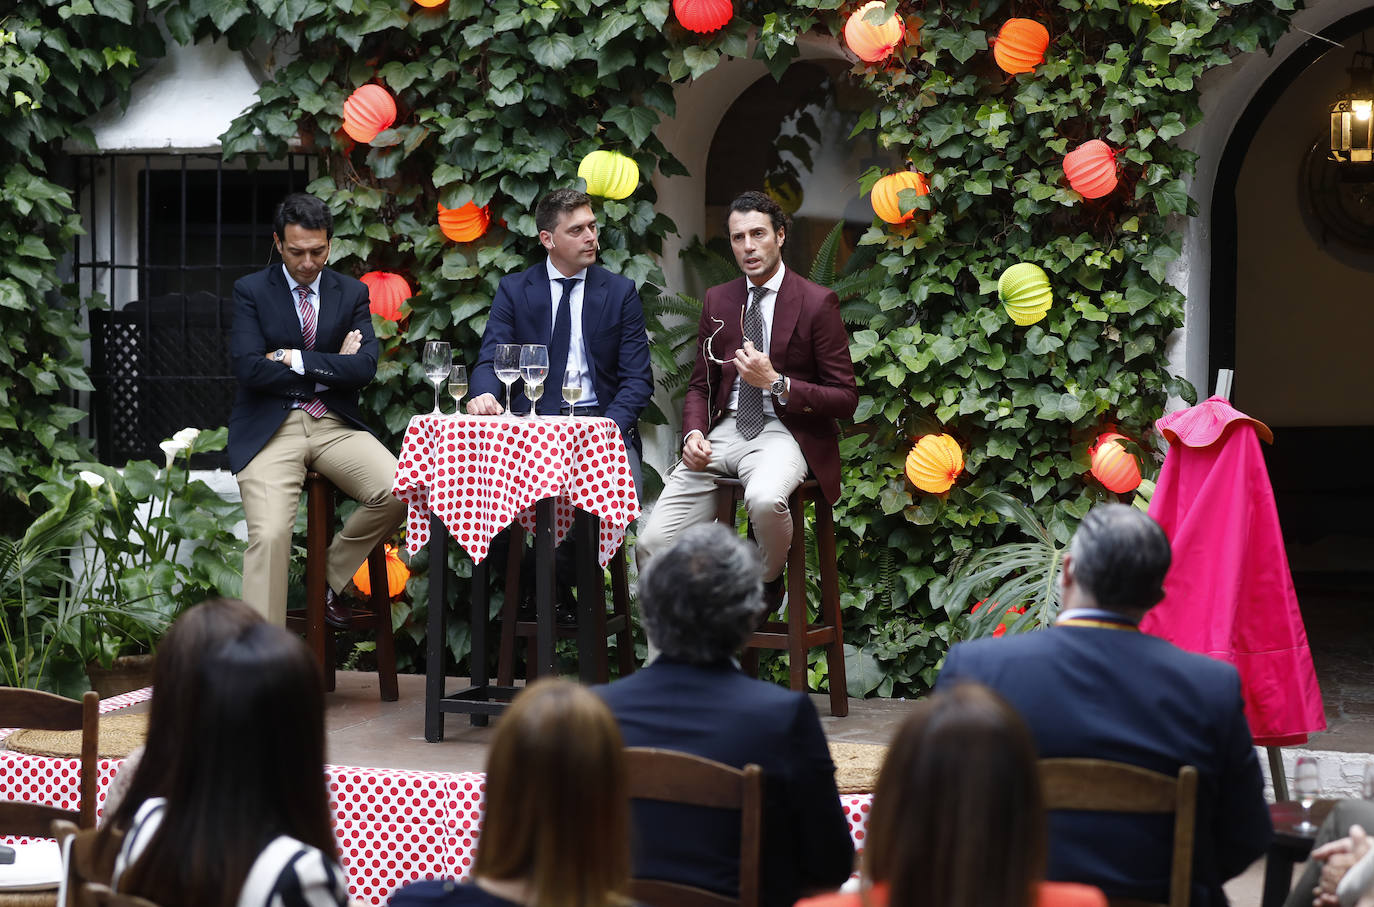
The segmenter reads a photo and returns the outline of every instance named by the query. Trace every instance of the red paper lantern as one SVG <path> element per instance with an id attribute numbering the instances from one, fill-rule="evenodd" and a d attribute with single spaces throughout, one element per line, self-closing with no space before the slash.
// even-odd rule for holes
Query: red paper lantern
<path id="1" fill-rule="evenodd" d="M 441 230 L 446 237 L 456 242 L 470 242 L 482 236 L 486 231 L 490 222 L 489 206 L 478 207 L 471 201 L 458 209 L 447 209 L 442 204 L 438 205 L 438 220 Z"/>
<path id="2" fill-rule="evenodd" d="M 395 121 L 397 113 L 395 101 L 389 93 L 379 85 L 370 83 L 357 88 L 343 104 L 343 130 L 356 142 L 369 143 L 383 130 L 390 127 Z"/>
<path id="3" fill-rule="evenodd" d="M 412 289 L 401 275 L 389 272 L 374 271 L 361 275 L 360 280 L 369 287 L 370 311 L 384 319 L 395 322 L 399 319 L 401 305 L 412 295 Z"/>
<path id="4" fill-rule="evenodd" d="M 688 30 L 699 33 L 708 33 L 716 31 L 723 27 L 731 20 L 734 11 L 732 0 L 674 0 L 673 9 L 678 21 Z"/>
<path id="5" fill-rule="evenodd" d="M 402 593 L 411 574 L 404 562 L 400 559 L 396 545 L 387 544 L 385 548 L 388 597 L 394 599 Z M 364 597 L 371 596 L 371 577 L 368 563 L 366 561 L 353 576 L 353 584 Z"/>
<path id="6" fill-rule="evenodd" d="M 901 18 L 894 14 L 878 25 L 866 20 L 866 14 L 873 9 L 881 10 L 885 8 L 884 0 L 871 0 L 852 13 L 846 23 L 844 31 L 845 43 L 859 58 L 867 62 L 874 63 L 885 60 L 902 40 L 905 32 L 905 26 Z"/>
<path id="7" fill-rule="evenodd" d="M 899 224 L 911 220 L 915 214 L 915 208 L 903 210 L 899 200 L 899 192 L 903 189 L 914 189 L 918 195 L 926 195 L 929 191 L 928 183 L 923 174 L 913 171 L 900 171 L 881 177 L 871 190 L 870 199 L 874 211 L 881 219 L 890 224 Z"/>
<path id="8" fill-rule="evenodd" d="M 1072 188 L 1085 198 L 1094 199 L 1107 195 L 1117 187 L 1116 153 L 1103 141 L 1095 139 L 1083 143 L 1065 156 L 1063 167 Z"/>
<path id="9" fill-rule="evenodd" d="M 1049 43 L 1049 34 L 1047 28 L 1037 21 L 1021 18 L 1011 18 L 1003 25 L 995 39 L 993 47 L 994 58 L 998 66 L 1009 74 L 1031 72 L 1042 62 Z"/>
<path id="10" fill-rule="evenodd" d="M 1119 442 L 1130 440 L 1119 433 L 1107 432 L 1099 436 L 1090 451 L 1092 475 L 1109 490 L 1118 494 L 1124 494 L 1135 490 L 1140 484 L 1142 479 L 1138 460 Z"/>

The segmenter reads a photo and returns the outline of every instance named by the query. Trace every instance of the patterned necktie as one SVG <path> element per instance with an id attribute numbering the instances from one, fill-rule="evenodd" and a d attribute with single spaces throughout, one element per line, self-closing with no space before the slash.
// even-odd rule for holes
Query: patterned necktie
<path id="1" fill-rule="evenodd" d="M 297 286 L 296 291 L 298 299 L 298 307 L 302 323 L 303 341 L 303 349 L 313 351 L 316 337 L 316 314 L 309 301 L 311 290 L 305 286 Z M 328 410 L 318 396 L 298 406 L 316 420 L 323 416 Z"/>
<path id="2" fill-rule="evenodd" d="M 557 282 L 562 285 L 562 293 L 555 312 L 552 332 L 549 344 L 549 369 L 547 382 L 563 381 L 569 355 L 571 327 L 571 295 L 578 282 L 578 278 L 558 278 Z M 557 392 L 562 383 L 553 385 L 555 393 L 551 394 L 546 391 L 540 401 L 548 407 L 548 411 L 557 413 L 560 398 Z"/>
<path id="3" fill-rule="evenodd" d="M 740 378 L 736 417 L 737 429 L 744 439 L 751 440 L 758 436 L 765 423 L 762 394 L 762 389 L 749 384 Z M 743 319 L 744 339 L 752 342 L 755 349 L 761 352 L 763 348 L 763 318 L 761 308 L 761 299 L 767 291 L 766 287 L 754 286 L 749 288 L 752 296 Z"/>

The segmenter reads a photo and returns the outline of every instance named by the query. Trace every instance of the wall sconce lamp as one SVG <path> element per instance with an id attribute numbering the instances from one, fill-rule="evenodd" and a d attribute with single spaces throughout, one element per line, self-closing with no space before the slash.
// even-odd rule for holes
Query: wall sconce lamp
<path id="1" fill-rule="evenodd" d="M 1374 53 L 1361 50 L 1355 52 L 1348 70 L 1351 80 L 1350 88 L 1339 94 L 1331 106 L 1329 159 L 1340 164 L 1361 164 L 1374 163 Z"/>

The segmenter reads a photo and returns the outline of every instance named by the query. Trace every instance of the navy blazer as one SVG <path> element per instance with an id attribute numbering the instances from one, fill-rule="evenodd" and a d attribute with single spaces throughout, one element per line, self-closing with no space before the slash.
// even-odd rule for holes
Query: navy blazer
<path id="1" fill-rule="evenodd" d="M 762 907 L 788 907 L 812 888 L 835 889 L 849 877 L 853 863 L 853 847 L 835 783 L 833 762 L 815 709 L 808 696 L 748 677 L 732 665 L 695 666 L 662 658 L 611 685 L 594 688 L 615 714 L 626 746 L 669 748 L 738 767 L 753 763 L 761 766 L 766 789 L 760 878 Z M 733 896 L 738 893 L 739 815 L 711 809 L 644 801 L 633 804 L 635 876 L 687 883 Z"/>
<path id="2" fill-rule="evenodd" d="M 1227 904 L 1222 883 L 1240 873 L 1267 850 L 1272 832 L 1260 768 L 1244 713 L 1239 674 L 1231 664 L 1182 650 L 1162 638 L 1127 630 L 1064 626 L 1012 637 L 980 639 L 955 645 L 947 655 L 937 689 L 965 679 L 994 688 L 1014 706 L 1031 727 L 1040 757 L 1100 758 L 1128 763 L 1173 776 L 1184 763 L 1198 768 L 1199 780 L 1192 905 L 1205 907 Z M 1109 896 L 1167 902 L 1172 840 L 1172 817 L 1058 811 L 1051 814 L 1048 880 L 1095 884 Z"/>
<path id="3" fill-rule="evenodd" d="M 582 334 L 598 402 L 604 415 L 617 423 L 628 445 L 641 449 L 636 423 L 654 391 L 648 341 L 640 298 L 632 281 L 594 264 L 588 267 L 582 302 Z M 470 378 L 470 392 L 473 397 L 489 392 L 504 404 L 505 386 L 495 377 L 493 363 L 497 344 L 549 344 L 552 331 L 553 305 L 545 260 L 535 266 L 500 280 L 485 329 L 477 363 Z M 538 409 L 541 414 L 558 414 L 563 403 L 556 382 L 562 376 L 552 376 L 539 401 Z M 523 393 L 514 393 L 512 406 L 518 411 L 529 409 Z M 517 381 L 513 392 L 523 386 Z"/>
<path id="4" fill-rule="evenodd" d="M 366 284 L 326 268 L 321 274 L 315 350 L 303 352 L 304 376 L 297 375 L 285 364 L 268 360 L 265 353 L 281 348 L 302 350 L 304 341 L 294 295 L 279 263 L 240 279 L 234 285 L 234 318 L 230 335 L 231 364 L 239 385 L 230 416 L 227 444 L 231 471 L 240 472 L 262 449 L 288 415 L 293 402 L 311 400 L 319 383 L 328 387 L 317 394 L 331 412 L 368 432 L 358 408 L 358 391 L 375 377 L 379 346 L 373 331 Z M 346 356 L 337 353 L 347 332 L 356 329 L 363 335 L 359 351 Z"/>

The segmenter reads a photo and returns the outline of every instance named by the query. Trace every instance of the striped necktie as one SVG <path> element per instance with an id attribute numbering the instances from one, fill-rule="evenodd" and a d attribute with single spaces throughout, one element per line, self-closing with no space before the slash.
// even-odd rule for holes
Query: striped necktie
<path id="1" fill-rule="evenodd" d="M 752 440 L 758 436 L 765 424 L 765 415 L 763 407 L 762 390 L 740 379 L 736 416 L 736 426 L 743 439 Z M 752 342 L 756 350 L 763 352 L 763 319 L 761 309 L 761 299 L 768 290 L 764 287 L 750 287 L 752 298 L 749 303 L 743 319 L 743 338 Z"/>
<path id="2" fill-rule="evenodd" d="M 313 351 L 316 337 L 316 314 L 309 301 L 311 290 L 305 286 L 297 286 L 296 291 L 298 299 L 298 307 L 302 323 L 303 341 L 303 349 Z M 314 418 L 319 419 L 328 411 L 325 405 L 317 395 L 306 402 L 299 404 L 299 408 L 303 410 Z"/>

